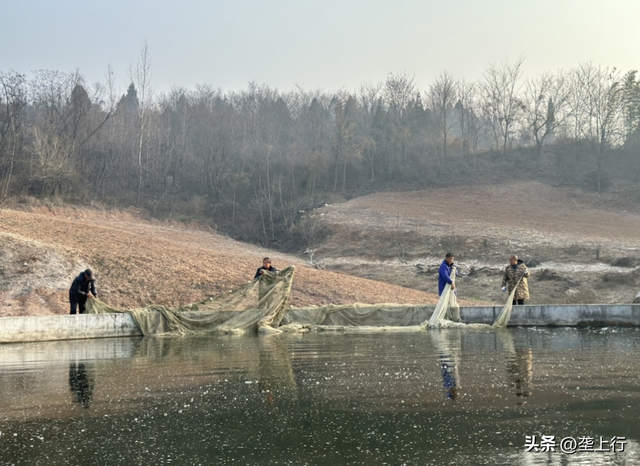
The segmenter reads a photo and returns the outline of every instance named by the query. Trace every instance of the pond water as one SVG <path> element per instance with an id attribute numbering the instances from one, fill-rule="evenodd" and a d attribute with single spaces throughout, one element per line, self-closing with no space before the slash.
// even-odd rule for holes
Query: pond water
<path id="1" fill-rule="evenodd" d="M 640 329 L 515 328 L 498 331 L 448 329 L 412 334 L 381 333 L 352 335 L 324 334 L 231 337 L 129 338 L 0 345 L 0 465 L 430 465 L 515 465 L 640 465 L 640 376 L 639 351 Z"/>

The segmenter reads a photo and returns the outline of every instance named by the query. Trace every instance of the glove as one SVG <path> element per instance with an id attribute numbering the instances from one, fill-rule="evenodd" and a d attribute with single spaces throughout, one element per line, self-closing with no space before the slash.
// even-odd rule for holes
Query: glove
<path id="1" fill-rule="evenodd" d="M 507 287 L 505 286 L 504 285 L 501 289 L 502 292 L 506 292 L 507 291 Z"/>

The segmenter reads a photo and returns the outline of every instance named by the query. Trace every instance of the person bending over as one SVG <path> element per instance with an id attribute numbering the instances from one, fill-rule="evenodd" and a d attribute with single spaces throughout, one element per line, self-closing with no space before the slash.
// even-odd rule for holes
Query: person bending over
<path id="1" fill-rule="evenodd" d="M 97 297 L 97 293 L 95 287 L 95 278 L 91 269 L 88 268 L 79 274 L 74 280 L 69 290 L 70 314 L 76 314 L 77 309 L 79 314 L 85 313 L 87 299 Z"/>

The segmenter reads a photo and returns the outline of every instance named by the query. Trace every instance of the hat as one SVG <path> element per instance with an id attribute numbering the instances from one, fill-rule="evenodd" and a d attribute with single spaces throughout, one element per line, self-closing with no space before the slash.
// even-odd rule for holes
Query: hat
<path id="1" fill-rule="evenodd" d="M 84 273 L 88 280 L 95 280 L 95 277 L 91 269 L 89 268 L 87 268 L 84 272 Z"/>

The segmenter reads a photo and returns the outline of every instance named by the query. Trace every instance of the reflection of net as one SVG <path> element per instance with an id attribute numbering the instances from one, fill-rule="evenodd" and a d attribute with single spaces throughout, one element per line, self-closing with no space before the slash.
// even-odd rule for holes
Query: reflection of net
<path id="1" fill-rule="evenodd" d="M 160 305 L 152 305 L 141 309 L 118 310 L 96 299 L 88 299 L 86 312 L 95 314 L 100 313 L 126 312 L 131 314 L 134 320 L 144 335 L 153 335 L 177 333 L 182 334 L 215 333 L 243 333 L 250 330 L 266 329 L 278 326 L 283 317 L 289 297 L 295 268 L 292 266 L 276 274 L 266 272 L 258 279 L 251 282 L 240 288 L 202 302 L 179 308 L 170 308 Z"/>
<path id="2" fill-rule="evenodd" d="M 292 369 L 289 351 L 285 340 L 278 336 L 273 337 L 261 338 L 259 345 L 260 372 L 259 387 L 261 391 L 265 396 L 265 402 L 269 405 L 282 398 L 291 399 L 295 399 L 297 395 L 297 386 Z"/>

